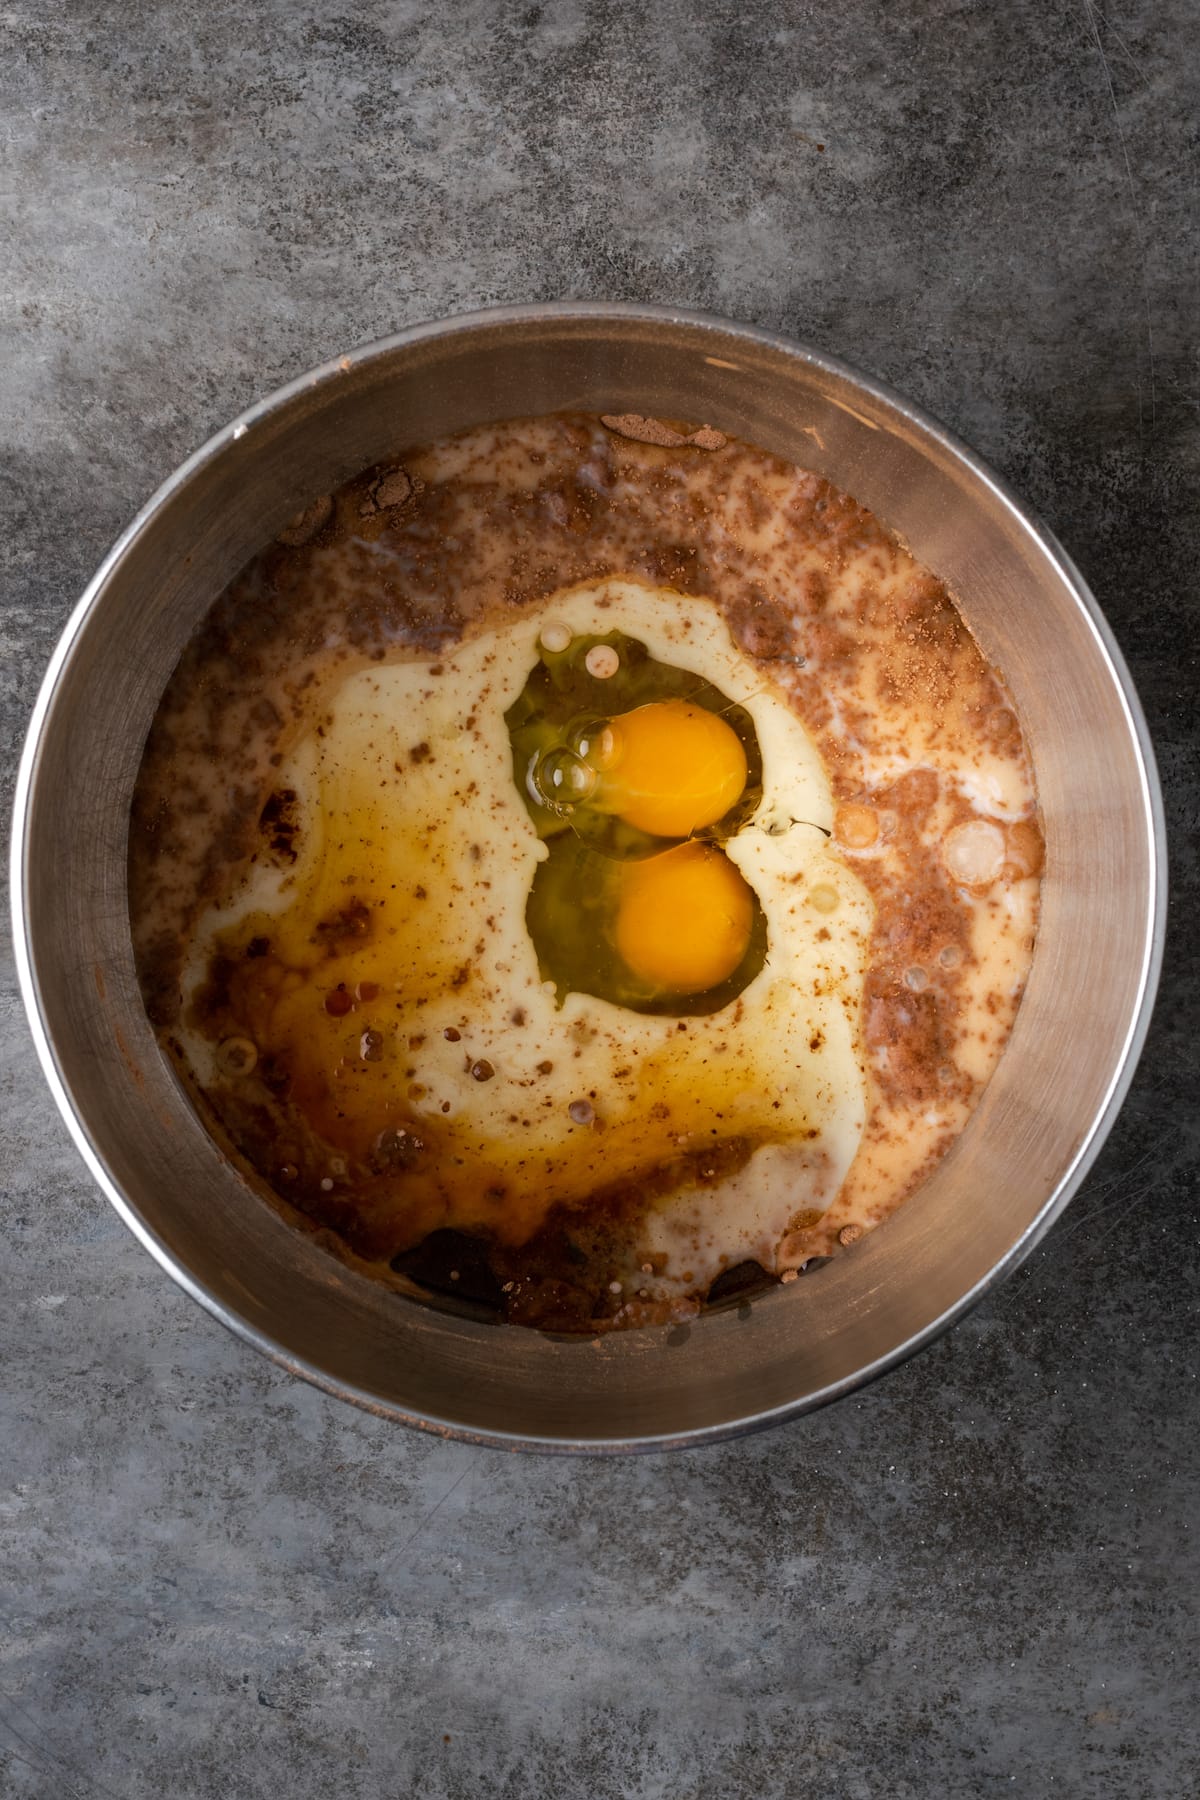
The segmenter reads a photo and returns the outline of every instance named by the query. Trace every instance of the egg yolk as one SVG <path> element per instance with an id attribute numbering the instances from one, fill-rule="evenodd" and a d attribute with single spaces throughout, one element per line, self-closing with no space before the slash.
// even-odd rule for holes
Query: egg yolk
<path id="1" fill-rule="evenodd" d="M 614 932 L 617 951 L 633 974 L 661 989 L 680 994 L 702 993 L 729 979 L 747 952 L 753 923 L 753 893 L 740 872 L 724 853 L 708 844 L 690 842 L 623 868 Z"/>
<path id="2" fill-rule="evenodd" d="M 743 745 L 732 727 L 717 714 L 683 700 L 670 699 L 649 703 L 609 722 L 599 786 L 592 804 L 653 836 L 683 837 L 722 818 L 745 790 L 748 763 Z"/>

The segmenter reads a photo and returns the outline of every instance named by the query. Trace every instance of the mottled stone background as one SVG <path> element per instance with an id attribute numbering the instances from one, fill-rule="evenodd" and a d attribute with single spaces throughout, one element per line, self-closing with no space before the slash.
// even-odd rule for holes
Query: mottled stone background
<path id="1" fill-rule="evenodd" d="M 1197 544 L 1197 8 L 1187 0 L 842 1 L 560 0 L 533 6 L 224 0 L 104 5 L 44 0 L 1 12 L 0 713 L 6 786 L 43 666 L 73 600 L 116 533 L 166 472 L 231 414 L 313 363 L 410 321 L 495 302 L 570 296 L 675 300 L 795 333 L 891 380 L 977 445 L 1041 511 L 1090 576 L 1129 658 L 1156 735 L 1174 838 L 1173 930 L 1165 988 L 1139 1078 L 1101 1162 L 1064 1220 L 1021 1273 L 942 1343 L 856 1399 L 749 1443 L 638 1462 L 547 1463 L 428 1441 L 354 1412 L 278 1373 L 177 1292 L 116 1220 L 80 1166 L 33 1062 L 5 939 L 0 977 L 0 1181 L 3 1185 L 0 1794 L 68 1799 L 565 1797 L 1184 1796 L 1200 1784 L 1197 1580 L 1196 576 Z"/>

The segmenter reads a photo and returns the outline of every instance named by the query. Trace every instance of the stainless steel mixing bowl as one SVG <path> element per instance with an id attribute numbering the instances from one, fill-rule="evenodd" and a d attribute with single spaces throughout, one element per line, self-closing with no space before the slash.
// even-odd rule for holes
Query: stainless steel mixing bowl
<path id="1" fill-rule="evenodd" d="M 635 1449 L 702 1441 L 805 1411 L 848 1391 L 925 1344 L 1019 1263 L 1071 1197 L 1113 1121 L 1144 1037 L 1161 955 L 1165 860 L 1160 798 L 1143 717 L 1123 662 L 1087 588 L 1060 548 L 977 458 L 907 402 L 828 358 L 761 331 L 647 306 L 574 304 L 498 311 L 415 328 L 302 377 L 222 431 L 170 478 L 114 547 L 64 631 L 36 707 L 18 782 L 13 856 L 16 953 L 33 1031 L 55 1097 L 91 1171 L 127 1223 L 175 1280 L 248 1341 L 332 1392 L 411 1424 L 492 1443 L 562 1449 Z M 1008 1049 L 968 1128 L 928 1184 L 883 1227 L 814 1275 L 740 1309 L 702 1316 L 687 1333 L 653 1329 L 576 1342 L 470 1321 L 402 1299 L 345 1269 L 257 1198 L 200 1125 L 158 1050 L 138 997 L 127 916 L 126 853 L 130 793 L 152 713 L 189 633 L 228 580 L 302 503 L 404 446 L 489 420 L 567 408 L 646 412 L 708 421 L 826 475 L 879 514 L 950 587 L 985 652 L 1006 674 L 1032 744 L 1048 845 L 1041 928 L 1027 992 Z"/>

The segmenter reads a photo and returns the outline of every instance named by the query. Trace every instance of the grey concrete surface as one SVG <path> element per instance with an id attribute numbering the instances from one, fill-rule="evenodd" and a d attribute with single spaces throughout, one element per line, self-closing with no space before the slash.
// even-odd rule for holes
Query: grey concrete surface
<path id="1" fill-rule="evenodd" d="M 407 1435 L 307 1389 L 256 1358 L 170 1285 L 101 1201 L 69 1144 L 32 1058 L 5 940 L 0 978 L 0 1410 L 0 1791 L 6 1798 L 461 1797 L 917 1796 L 1185 1796 L 1200 1787 L 1197 1573 L 1196 693 L 1198 450 L 1195 7 L 1186 0 L 844 0 L 844 4 L 550 0 L 544 5 L 209 1 L 15 4 L 1 13 L 0 705 L 5 794 L 38 679 L 73 600 L 119 528 L 176 462 L 246 403 L 318 360 L 410 321 L 497 301 L 570 296 L 672 299 L 791 331 L 886 377 L 961 431 L 1040 509 L 1091 577 L 1139 681 L 1161 757 L 1176 856 L 1168 973 L 1145 1061 L 1107 1152 L 1065 1219 L 1021 1273 L 942 1343 L 860 1396 L 790 1428 L 716 1450 L 627 1463 L 520 1460 Z"/>

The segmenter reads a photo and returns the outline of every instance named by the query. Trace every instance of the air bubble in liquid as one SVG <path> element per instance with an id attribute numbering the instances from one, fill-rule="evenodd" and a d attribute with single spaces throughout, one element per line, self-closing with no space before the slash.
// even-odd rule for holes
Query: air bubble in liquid
<path id="1" fill-rule="evenodd" d="M 539 794 L 546 805 L 555 808 L 574 805 L 588 799 L 596 786 L 596 772 L 580 757 L 568 750 L 558 749 L 546 753 L 538 762 L 535 779 Z"/>
<path id="2" fill-rule="evenodd" d="M 944 841 L 942 852 L 944 861 L 952 879 L 966 886 L 986 886 L 996 879 L 1003 866 L 1006 848 L 1004 835 L 996 825 L 984 819 L 973 819 L 951 830 Z"/>
<path id="3" fill-rule="evenodd" d="M 570 627 L 561 621 L 553 620 L 544 623 L 540 630 L 539 641 L 542 648 L 552 654 L 561 654 L 569 647 L 573 635 Z"/>
<path id="4" fill-rule="evenodd" d="M 598 679 L 607 680 L 616 674 L 620 666 L 620 659 L 617 650 L 609 645 L 598 644 L 589 649 L 585 658 L 585 666 L 589 674 Z"/>
<path id="5" fill-rule="evenodd" d="M 575 725 L 570 732 L 569 740 L 571 748 L 578 757 L 586 762 L 593 771 L 610 768 L 616 760 L 618 749 L 617 733 L 608 721 L 600 719 L 588 719 Z"/>

